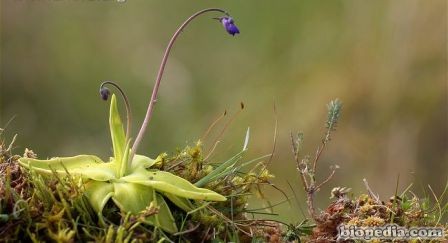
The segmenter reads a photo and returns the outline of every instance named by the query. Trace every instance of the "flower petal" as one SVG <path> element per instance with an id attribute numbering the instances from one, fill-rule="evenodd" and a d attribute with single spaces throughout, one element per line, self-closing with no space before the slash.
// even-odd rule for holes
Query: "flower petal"
<path id="1" fill-rule="evenodd" d="M 224 27 L 228 33 L 234 36 L 235 34 L 239 34 L 240 32 L 238 28 L 234 23 L 233 19 L 231 17 L 227 16 L 220 18 L 220 20 Z"/>

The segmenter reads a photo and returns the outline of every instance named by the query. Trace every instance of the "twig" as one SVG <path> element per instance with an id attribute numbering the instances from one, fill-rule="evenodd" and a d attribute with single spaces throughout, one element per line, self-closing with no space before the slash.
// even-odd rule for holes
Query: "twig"
<path id="1" fill-rule="evenodd" d="M 400 174 L 398 174 L 397 178 L 395 191 L 394 196 L 393 204 L 392 207 L 395 208 L 397 203 L 398 190 L 399 184 Z M 390 222 L 391 224 L 394 223 L 394 218 L 395 214 L 391 214 L 390 217 Z"/>
<path id="2" fill-rule="evenodd" d="M 324 185 L 331 180 L 334 175 L 336 171 L 336 169 L 333 169 L 330 175 L 322 182 L 317 186 L 316 187 L 316 191 L 317 191 Z"/>
<path id="3" fill-rule="evenodd" d="M 244 103 L 240 102 L 242 103 L 240 105 L 241 109 L 237 111 L 234 115 L 231 116 L 220 132 L 214 141 L 214 145 L 215 144 L 220 140 L 227 129 L 230 125 L 241 112 L 244 108 Z M 213 148 L 211 148 L 208 152 L 208 154 L 210 154 Z"/>
<path id="4" fill-rule="evenodd" d="M 429 188 L 436 202 L 436 204 L 439 210 L 439 216 L 437 222 L 438 225 L 442 217 L 442 210 L 440 202 L 434 191 L 430 185 L 428 183 L 428 188 Z"/>
<path id="5" fill-rule="evenodd" d="M 184 160 L 180 160 L 180 161 L 174 164 L 167 168 L 166 167 L 166 171 L 170 171 L 172 169 L 185 162 L 187 161 Z"/>
<path id="6" fill-rule="evenodd" d="M 313 162 L 313 173 L 317 172 L 316 171 L 317 163 L 328 142 L 328 139 L 330 130 L 328 129 L 326 134 L 327 134 L 325 139 L 322 140 L 322 145 L 318 147 L 317 151 L 316 152 L 315 158 Z"/>
<path id="7" fill-rule="evenodd" d="M 375 199 L 375 202 L 379 204 L 380 202 L 381 204 L 381 202 L 378 195 L 375 195 L 375 194 L 370 187 L 366 179 L 364 177 L 363 182 L 371 198 Z"/>
<path id="8" fill-rule="evenodd" d="M 11 142 L 6 150 L 7 152 L 11 152 L 12 147 L 16 140 L 17 136 L 17 134 L 15 134 Z"/>
<path id="9" fill-rule="evenodd" d="M 312 218 L 317 222 L 321 221 L 319 217 L 316 215 L 316 211 L 314 205 L 314 197 L 316 192 L 320 190 L 320 188 L 331 180 L 334 176 L 335 172 L 338 167 L 333 168 L 332 172 L 328 175 L 329 176 L 318 185 L 315 178 L 317 167 L 317 163 L 331 138 L 331 132 L 335 130 L 340 113 L 341 108 L 341 104 L 337 99 L 332 101 L 328 105 L 328 118 L 326 124 L 327 129 L 324 136 L 322 140 L 322 145 L 317 148 L 316 153 L 311 165 L 310 165 L 308 157 L 306 157 L 302 160 L 300 160 L 299 156 L 301 144 L 303 139 L 301 134 L 298 135 L 296 140 L 291 132 L 291 138 L 292 148 L 297 167 L 304 189 L 306 193 L 306 198 L 309 213 Z M 309 166 L 313 167 L 310 170 Z"/>
<path id="10" fill-rule="evenodd" d="M 204 161 L 208 160 L 208 158 L 212 155 L 215 150 L 217 146 L 220 142 L 221 141 L 216 141 L 213 146 L 212 148 L 208 153 L 204 159 Z"/>
<path id="11" fill-rule="evenodd" d="M 209 225 L 207 229 L 205 232 L 203 237 L 202 238 L 201 243 L 205 242 L 206 239 L 211 228 Z"/>
<path id="12" fill-rule="evenodd" d="M 304 218 L 306 218 L 305 214 L 301 206 L 297 196 L 295 192 L 293 187 L 292 186 L 289 182 L 290 181 L 286 181 L 288 185 L 290 188 L 290 189 L 293 193 L 297 206 L 299 209 L 299 210 Z"/>
<path id="13" fill-rule="evenodd" d="M 200 140 L 202 141 L 206 138 L 213 128 L 217 125 L 220 120 L 226 116 L 227 112 L 225 109 L 224 113 L 223 113 L 216 119 L 215 119 L 207 129 L 205 133 L 202 135 Z"/>
<path id="14" fill-rule="evenodd" d="M 315 213 L 314 202 L 313 203 L 315 190 L 314 183 L 316 182 L 312 181 L 308 182 L 305 175 L 305 171 L 301 168 L 301 163 L 299 157 L 299 144 L 295 143 L 293 134 L 291 133 L 292 148 L 293 150 L 294 158 L 296 162 L 298 172 L 302 181 L 303 186 L 306 193 L 307 199 L 308 212 L 312 218 L 316 221 L 318 221 L 318 218 Z"/>
<path id="15" fill-rule="evenodd" d="M 278 125 L 278 118 L 276 106 L 275 101 L 274 102 L 273 109 L 274 113 L 275 123 L 273 139 L 273 146 L 272 150 L 271 155 L 267 163 L 266 164 L 266 168 L 272 161 L 273 157 L 275 153 L 277 141 Z"/>
<path id="16" fill-rule="evenodd" d="M 298 171 L 301 178 L 303 184 L 307 191 L 309 187 L 304 173 L 300 167 L 300 163 L 298 146 L 295 143 L 293 134 L 291 131 L 290 135 L 291 139 L 292 149 L 297 168 L 296 168 Z"/>
<path id="17" fill-rule="evenodd" d="M 223 219 L 223 220 L 232 225 L 240 231 L 245 234 L 249 236 L 251 236 L 252 235 L 248 232 L 247 232 L 239 227 L 237 226 L 243 224 L 238 224 L 231 220 L 219 211 L 214 208 L 210 206 L 207 206 L 208 209 Z"/>
<path id="18" fill-rule="evenodd" d="M 199 228 L 199 226 L 202 224 L 197 224 L 197 225 L 187 230 L 180 232 L 174 233 L 173 236 L 177 236 L 189 233 L 194 231 Z"/>

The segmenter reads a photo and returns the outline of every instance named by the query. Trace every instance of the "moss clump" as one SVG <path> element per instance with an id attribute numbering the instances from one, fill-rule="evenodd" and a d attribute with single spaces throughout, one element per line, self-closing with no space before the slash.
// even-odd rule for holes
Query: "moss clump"
<path id="1" fill-rule="evenodd" d="M 403 227 L 411 227 L 415 226 L 422 227 L 444 227 L 437 218 L 437 212 L 428 206 L 428 200 L 419 198 L 414 194 L 411 193 L 400 196 L 394 196 L 385 202 L 366 194 L 362 194 L 354 198 L 350 198 L 345 194 L 340 194 L 319 216 L 314 229 L 310 238 L 314 242 L 328 242 L 337 240 L 337 227 L 341 224 L 352 225 L 360 227 L 369 227 L 382 226 L 393 223 Z"/>
<path id="2" fill-rule="evenodd" d="M 282 235 L 282 231 L 279 223 L 266 220 L 252 219 L 247 217 L 247 212 L 249 211 L 248 198 L 255 195 L 263 198 L 261 187 L 272 185 L 270 181 L 273 177 L 266 168 L 264 163 L 259 160 L 253 160 L 248 163 L 236 163 L 230 166 L 232 169 L 232 173 L 225 173 L 220 177 L 205 184 L 205 187 L 227 197 L 227 201 L 210 204 L 206 206 L 202 209 L 190 214 L 186 214 L 181 211 L 176 211 L 176 215 L 184 220 L 186 225 L 191 225 L 190 229 L 197 227 L 179 237 L 184 240 L 192 240 L 192 242 L 206 240 L 220 239 L 226 242 L 237 240 L 248 241 L 258 238 L 274 242 L 278 242 L 273 239 L 280 239 Z M 158 158 L 163 158 L 160 164 L 160 168 L 179 176 L 192 182 L 196 183 L 214 171 L 221 164 L 214 164 L 203 155 L 202 143 L 198 142 L 193 146 L 188 146 L 171 156 L 164 154 Z M 251 165 L 258 162 L 255 166 Z"/>

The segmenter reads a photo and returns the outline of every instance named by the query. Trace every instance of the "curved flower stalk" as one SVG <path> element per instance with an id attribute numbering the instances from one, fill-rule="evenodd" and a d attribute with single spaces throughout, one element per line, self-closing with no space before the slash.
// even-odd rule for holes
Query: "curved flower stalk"
<path id="1" fill-rule="evenodd" d="M 150 100 L 144 120 L 138 133 L 136 139 L 132 145 L 131 158 L 133 157 L 133 153 L 137 152 L 139 144 L 140 144 L 146 131 L 147 126 L 151 119 L 155 104 L 157 100 L 157 96 L 159 88 L 168 58 L 175 41 L 185 28 L 192 20 L 201 15 L 208 12 L 218 12 L 223 14 L 226 16 L 218 18 L 213 18 L 219 20 L 223 25 L 227 32 L 232 35 L 239 32 L 238 28 L 234 24 L 233 18 L 230 26 L 222 21 L 225 20 L 228 22 L 229 17 L 231 19 L 228 13 L 222 9 L 214 8 L 210 8 L 199 11 L 191 16 L 186 20 L 182 24 L 176 31 L 173 35 L 168 44 L 161 62 L 155 82 Z"/>
<path id="2" fill-rule="evenodd" d="M 85 188 L 85 195 L 102 221 L 102 212 L 107 202 L 111 200 L 125 213 L 137 214 L 150 211 L 155 213 L 150 213 L 143 221 L 170 233 L 178 232 L 178 230 L 170 209 L 165 201 L 165 197 L 185 211 L 195 210 L 193 204 L 190 200 L 211 201 L 225 201 L 227 198 L 215 192 L 192 184 L 188 181 L 171 173 L 151 168 L 162 158 L 154 160 L 142 155 L 135 154 L 151 117 L 160 83 L 169 53 L 174 42 L 177 37 L 191 20 L 204 13 L 214 11 L 223 13 L 227 16 L 219 19 L 230 18 L 226 12 L 220 9 L 206 9 L 196 13 L 186 20 L 175 33 L 169 43 L 161 64 L 144 122 L 131 149 L 131 140 L 129 136 L 130 128 L 130 109 L 128 99 L 120 87 L 113 82 L 107 81 L 101 85 L 100 92 L 102 99 L 107 100 L 110 94 L 109 90 L 103 86 L 107 84 L 113 85 L 119 90 L 125 101 L 127 112 L 127 127 L 125 132 L 118 109 L 115 95 L 111 96 L 109 123 L 114 155 L 107 163 L 96 156 L 90 155 L 80 155 L 72 157 L 58 157 L 47 160 L 41 160 L 30 158 L 19 158 L 20 165 L 42 174 L 56 174 L 64 176 L 72 176 L 80 179 Z M 239 31 L 234 25 L 229 27 L 222 22 L 228 33 L 233 35 Z"/>

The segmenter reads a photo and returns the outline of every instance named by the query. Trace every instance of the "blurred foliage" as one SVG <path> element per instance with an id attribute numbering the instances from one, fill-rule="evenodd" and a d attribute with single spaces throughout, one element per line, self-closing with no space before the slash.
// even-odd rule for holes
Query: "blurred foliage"
<path id="1" fill-rule="evenodd" d="M 174 49 L 166 71 L 154 117 L 140 152 L 153 157 L 165 151 L 172 151 L 198 139 L 212 121 L 226 109 L 232 114 L 238 111 L 240 101 L 244 101 L 246 108 L 230 126 L 216 152 L 216 159 L 223 158 L 239 150 L 241 136 L 249 125 L 252 132 L 249 156 L 269 153 L 272 149 L 275 119 L 274 102 L 277 108 L 278 132 L 276 151 L 270 170 L 279 175 L 275 182 L 285 189 L 287 179 L 294 187 L 299 185 L 289 141 L 289 130 L 301 129 L 307 136 L 306 151 L 312 151 L 320 142 L 320 135 L 325 128 L 323 107 L 329 100 L 337 97 L 344 102 L 344 111 L 333 142 L 322 156 L 322 168 L 337 163 L 341 167 L 334 179 L 335 185 L 352 187 L 355 193 L 364 192 L 362 178 L 368 178 L 372 188 L 384 196 L 394 194 L 396 180 L 399 173 L 401 190 L 412 181 L 422 185 L 431 184 L 437 193 L 442 191 L 448 170 L 447 135 L 446 54 L 447 2 L 443 0 L 356 1 L 288 0 L 280 3 L 275 1 L 157 1 L 129 0 L 122 4 L 112 0 L 1 0 L 1 45 L 0 128 L 14 117 L 5 132 L 11 137 L 15 132 L 19 135 L 16 143 L 22 151 L 26 146 L 33 148 L 42 158 L 58 155 L 70 156 L 80 151 L 105 157 L 111 148 L 107 135 L 107 105 L 98 96 L 98 86 L 102 80 L 118 81 L 129 95 L 134 115 L 134 128 L 138 127 L 143 118 L 155 75 L 166 44 L 176 27 L 194 11 L 207 7 L 221 7 L 230 11 L 242 33 L 234 37 L 226 35 L 214 20 L 199 19 L 181 36 Z M 327 205 L 330 187 L 323 189 L 318 205 Z M 274 202 L 282 200 L 278 192 L 272 191 L 270 196 Z M 291 211 L 285 203 L 278 213 Z M 302 216 L 285 214 L 295 221 Z M 205 145 L 210 147 L 214 144 L 211 138 Z"/>

